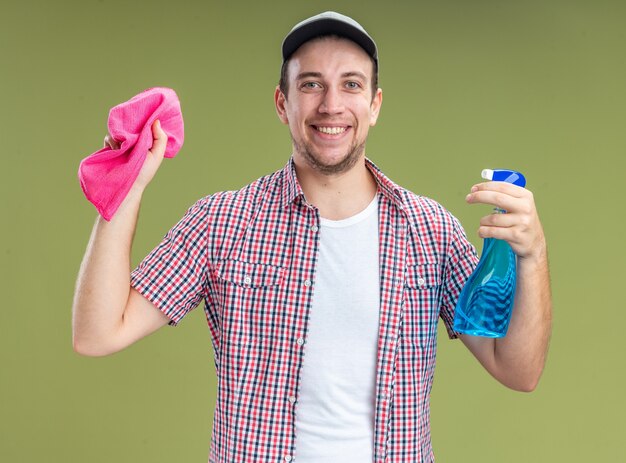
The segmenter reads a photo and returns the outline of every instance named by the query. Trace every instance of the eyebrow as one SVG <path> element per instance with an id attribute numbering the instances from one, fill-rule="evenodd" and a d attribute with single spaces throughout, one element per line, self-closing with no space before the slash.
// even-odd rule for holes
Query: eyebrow
<path id="1" fill-rule="evenodd" d="M 301 72 L 296 78 L 296 80 L 300 80 L 308 78 L 321 78 L 323 73 L 315 72 Z M 363 73 L 355 71 L 349 71 L 351 72 L 346 72 L 341 75 L 342 78 L 351 77 L 357 77 L 367 82 L 367 77 Z"/>

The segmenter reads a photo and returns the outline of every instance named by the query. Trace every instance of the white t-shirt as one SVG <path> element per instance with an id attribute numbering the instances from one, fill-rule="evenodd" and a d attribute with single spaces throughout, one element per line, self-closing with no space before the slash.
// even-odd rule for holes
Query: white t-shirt
<path id="1" fill-rule="evenodd" d="M 315 279 L 315 286 L 304 353 L 300 390 L 296 405 L 296 434 L 294 463 L 361 463 L 373 460 L 375 388 L 380 299 L 378 207 L 378 194 L 368 207 L 352 217 L 337 222 L 321 218 L 319 259 Z"/>

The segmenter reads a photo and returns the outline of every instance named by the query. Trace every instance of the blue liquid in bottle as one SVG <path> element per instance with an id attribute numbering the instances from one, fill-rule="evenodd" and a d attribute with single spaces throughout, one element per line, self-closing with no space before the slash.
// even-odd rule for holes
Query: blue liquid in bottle
<path id="1" fill-rule="evenodd" d="M 506 335 L 512 311 L 516 284 L 516 257 L 509 244 L 505 241 L 486 237 L 480 261 L 464 287 L 457 303 L 454 322 L 454 329 L 462 333 L 478 336 L 489 337 L 502 337 Z"/>
<path id="2" fill-rule="evenodd" d="M 516 285 L 516 256 L 509 244 L 505 241 L 492 238 L 485 238 L 480 260 L 474 271 L 470 276 L 462 290 L 455 309 L 454 330 L 466 334 L 477 336 L 496 338 L 506 336 L 512 312 Z M 525 187 L 525 179 L 522 175 L 513 171 L 487 171 L 483 171 L 483 177 L 496 181 L 505 181 Z M 506 211 L 497 210 L 502 214 Z"/>

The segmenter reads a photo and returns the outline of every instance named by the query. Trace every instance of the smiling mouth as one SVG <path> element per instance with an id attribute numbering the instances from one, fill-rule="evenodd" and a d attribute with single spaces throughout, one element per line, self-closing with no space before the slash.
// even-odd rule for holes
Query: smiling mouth
<path id="1" fill-rule="evenodd" d="M 350 128 L 348 127 L 350 126 L 322 126 L 312 125 L 313 128 L 319 132 L 322 133 L 330 135 L 338 135 L 343 133 Z"/>

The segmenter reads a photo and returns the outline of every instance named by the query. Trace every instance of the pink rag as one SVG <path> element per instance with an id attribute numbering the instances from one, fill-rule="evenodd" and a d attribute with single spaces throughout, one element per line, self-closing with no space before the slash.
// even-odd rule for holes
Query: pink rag
<path id="1" fill-rule="evenodd" d="M 103 148 L 82 160 L 79 167 L 78 175 L 83 192 L 89 201 L 94 205 L 105 220 L 110 221 L 130 190 L 137 177 L 153 143 L 152 124 L 154 120 L 159 119 L 162 128 L 168 136 L 164 157 L 171 158 L 177 154 L 184 142 L 184 127 L 179 99 L 173 89 L 162 87 L 153 87 L 142 92 L 125 102 L 111 108 L 107 124 L 110 135 L 121 144 L 119 149 Z"/>

